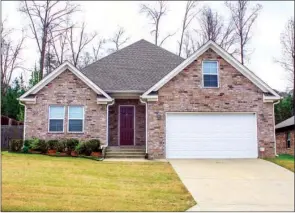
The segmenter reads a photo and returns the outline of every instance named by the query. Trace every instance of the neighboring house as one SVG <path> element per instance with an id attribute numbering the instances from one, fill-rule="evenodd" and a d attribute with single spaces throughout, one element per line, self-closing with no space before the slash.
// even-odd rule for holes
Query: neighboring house
<path id="1" fill-rule="evenodd" d="M 277 154 L 289 154 L 294 155 L 294 151 L 295 147 L 294 145 L 295 137 L 295 126 L 294 121 L 295 117 L 293 116 L 288 119 L 280 123 L 275 126 L 276 130 L 276 146 Z"/>
<path id="2" fill-rule="evenodd" d="M 37 137 L 45 139 L 68 137 L 76 137 L 81 139 L 94 138 L 99 138 L 105 146 L 145 146 L 146 152 L 150 158 L 253 158 L 275 155 L 274 110 L 274 103 L 280 99 L 278 94 L 254 74 L 214 42 L 210 41 L 205 44 L 186 60 L 164 49 L 144 40 L 140 40 L 80 70 L 69 63 L 65 62 L 22 96 L 19 100 L 25 104 L 25 138 Z"/>

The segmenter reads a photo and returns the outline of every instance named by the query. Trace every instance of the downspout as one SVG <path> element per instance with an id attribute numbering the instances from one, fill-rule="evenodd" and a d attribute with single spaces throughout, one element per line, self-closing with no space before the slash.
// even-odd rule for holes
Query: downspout
<path id="1" fill-rule="evenodd" d="M 19 104 L 23 106 L 24 106 L 24 123 L 23 127 L 24 125 L 23 130 L 23 141 L 25 141 L 25 135 L 26 121 L 26 114 L 27 108 L 26 110 L 26 105 L 24 104 L 20 101 L 19 100 Z"/>
<path id="2" fill-rule="evenodd" d="M 276 149 L 276 138 L 275 123 L 275 105 L 279 103 L 280 101 L 279 99 L 278 101 L 273 103 L 273 116 L 274 130 L 274 140 L 275 144 L 274 142 L 275 147 L 274 145 L 275 149 L 275 156 L 278 157 Z"/>
<path id="3" fill-rule="evenodd" d="M 115 101 L 114 98 L 111 103 L 107 104 L 107 122 L 106 126 L 107 124 L 106 133 L 106 146 L 104 147 L 108 147 L 109 141 L 109 106 L 110 106 L 114 105 Z"/>
<path id="4" fill-rule="evenodd" d="M 148 126 L 148 120 L 147 122 L 148 118 L 148 112 L 147 114 L 148 110 L 147 106 L 147 101 L 143 101 L 141 97 L 139 98 L 141 99 L 139 99 L 141 103 L 145 104 L 145 114 L 146 122 L 145 126 L 146 132 L 145 130 L 146 138 L 146 155 L 148 152 L 148 128 L 147 124 Z"/>

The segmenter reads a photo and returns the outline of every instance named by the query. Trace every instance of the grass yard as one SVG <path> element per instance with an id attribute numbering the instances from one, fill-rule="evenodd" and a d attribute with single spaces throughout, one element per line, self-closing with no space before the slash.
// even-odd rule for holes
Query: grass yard
<path id="1" fill-rule="evenodd" d="M 140 163 L 134 162 L 113 162 L 95 161 L 87 159 L 64 157 L 54 157 L 39 155 L 21 154 L 2 152 L 2 211 L 184 211 L 193 206 L 195 202 L 191 195 L 183 185 L 169 163 L 157 162 L 144 162 Z"/>
<path id="2" fill-rule="evenodd" d="M 267 158 L 266 160 L 270 161 L 283 167 L 294 172 L 294 156 L 286 154 L 282 154 L 277 157 L 275 158 Z"/>

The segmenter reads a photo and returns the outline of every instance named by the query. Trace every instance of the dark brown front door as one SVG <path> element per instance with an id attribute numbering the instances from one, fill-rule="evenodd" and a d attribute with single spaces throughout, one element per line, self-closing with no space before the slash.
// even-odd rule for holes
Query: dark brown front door
<path id="1" fill-rule="evenodd" d="M 120 145 L 134 145 L 134 107 L 132 106 L 121 106 L 119 107 L 120 111 L 120 134 Z"/>

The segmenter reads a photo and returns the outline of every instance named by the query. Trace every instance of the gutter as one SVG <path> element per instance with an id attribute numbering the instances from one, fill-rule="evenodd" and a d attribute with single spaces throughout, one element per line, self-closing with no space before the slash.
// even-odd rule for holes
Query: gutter
<path id="1" fill-rule="evenodd" d="M 24 123 L 23 127 L 24 125 L 23 130 L 23 141 L 25 141 L 25 136 L 26 122 L 26 114 L 27 108 L 26 110 L 26 105 L 24 104 L 19 100 L 19 104 L 23 106 L 24 106 Z"/>
<path id="2" fill-rule="evenodd" d="M 278 157 L 277 151 L 276 148 L 276 136 L 275 121 L 275 105 L 279 103 L 280 102 L 280 98 L 278 101 L 273 103 L 273 116 L 274 130 L 274 143 L 275 147 L 274 145 L 275 151 L 275 156 Z"/>
<path id="3" fill-rule="evenodd" d="M 145 104 L 145 111 L 146 125 L 145 124 L 146 132 L 145 130 L 146 138 L 146 155 L 148 152 L 148 131 L 147 133 L 148 129 L 148 125 L 147 127 L 148 121 L 147 122 L 148 118 L 148 117 L 147 113 L 148 115 L 147 111 L 148 113 L 148 108 L 147 101 L 143 101 L 141 97 L 139 98 L 141 99 L 139 99 L 141 103 Z"/>

